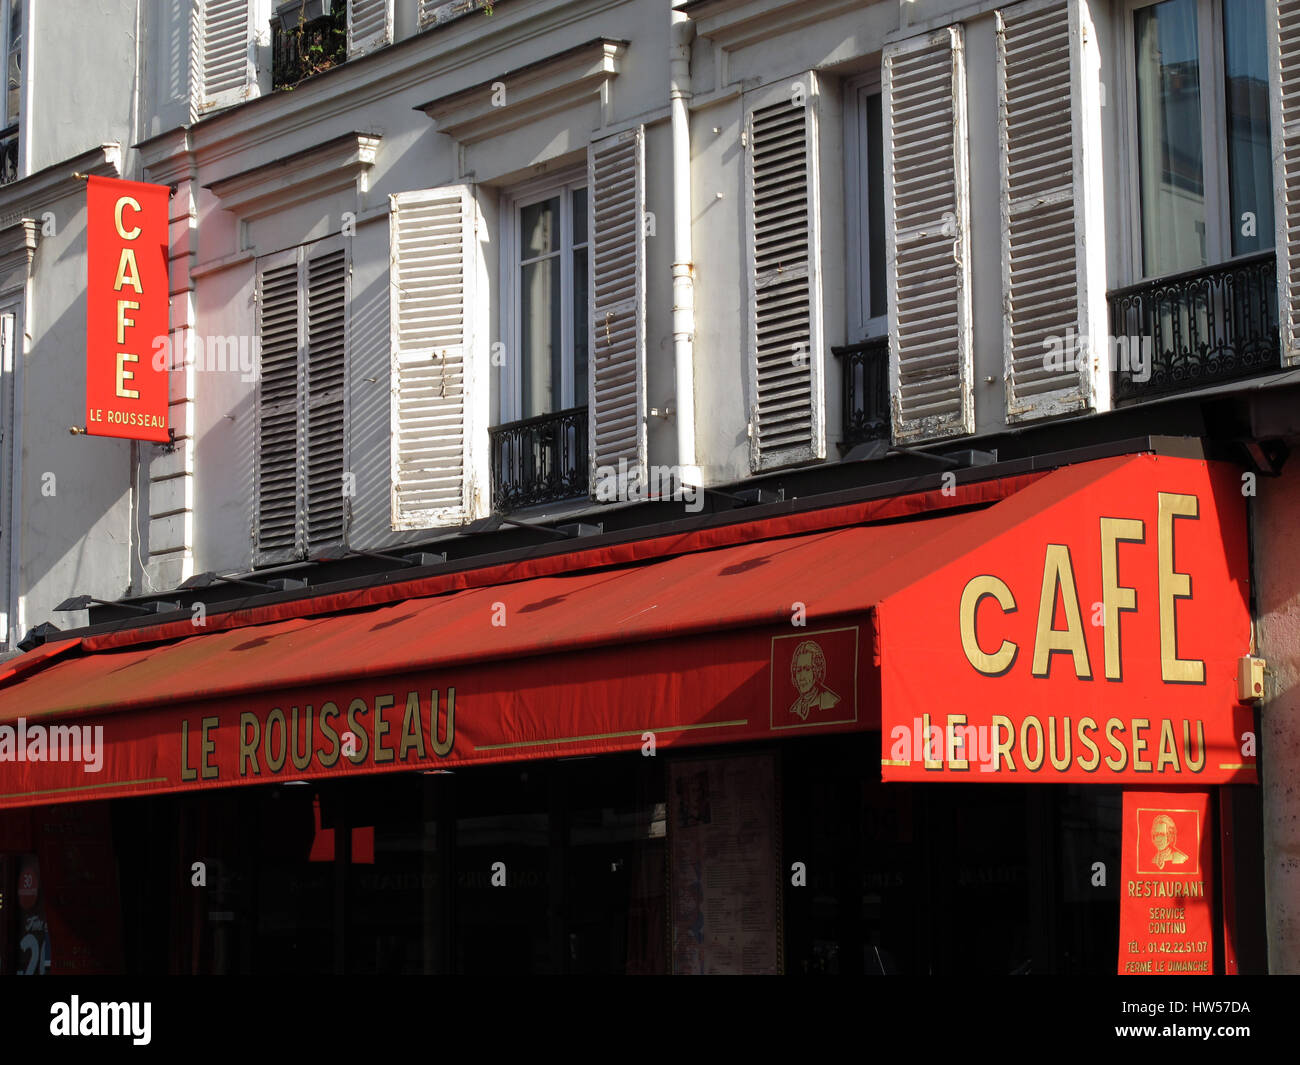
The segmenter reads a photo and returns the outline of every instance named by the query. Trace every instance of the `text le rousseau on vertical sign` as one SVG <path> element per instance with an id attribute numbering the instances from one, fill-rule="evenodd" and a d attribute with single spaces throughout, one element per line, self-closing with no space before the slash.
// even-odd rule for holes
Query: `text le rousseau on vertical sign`
<path id="1" fill-rule="evenodd" d="M 169 191 L 168 187 L 92 176 L 87 181 L 87 329 L 86 430 L 88 434 L 161 442 L 169 441 L 167 422 L 168 384 L 166 360 L 155 366 L 155 354 L 168 337 L 169 313 L 167 252 Z"/>

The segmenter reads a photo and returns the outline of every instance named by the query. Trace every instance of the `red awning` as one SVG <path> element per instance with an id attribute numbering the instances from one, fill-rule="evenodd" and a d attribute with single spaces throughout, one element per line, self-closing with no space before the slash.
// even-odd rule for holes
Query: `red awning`
<path id="1" fill-rule="evenodd" d="M 227 614 L 53 643 L 5 665 L 0 673 L 0 807 L 75 799 L 608 751 L 880 728 L 879 636 L 871 614 L 949 561 L 964 556 L 1039 511 L 1150 457 L 1140 455 L 919 494 L 559 555 Z"/>

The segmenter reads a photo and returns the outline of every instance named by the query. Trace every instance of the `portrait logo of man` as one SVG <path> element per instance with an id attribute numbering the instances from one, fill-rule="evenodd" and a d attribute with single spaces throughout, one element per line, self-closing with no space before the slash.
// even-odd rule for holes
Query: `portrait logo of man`
<path id="1" fill-rule="evenodd" d="M 771 728 L 798 727 L 856 721 L 857 649 L 857 627 L 773 639 Z"/>
<path id="2" fill-rule="evenodd" d="M 826 658 L 821 648 L 814 640 L 804 640 L 795 649 L 791 665 L 791 679 L 799 694 L 790 707 L 790 713 L 798 715 L 801 720 L 807 720 L 810 713 L 835 707 L 840 701 L 840 696 L 826 686 Z"/>
<path id="3" fill-rule="evenodd" d="M 1156 874 L 1190 876 L 1199 875 L 1199 856 L 1201 845 L 1201 827 L 1199 811 L 1184 809 L 1139 809 L 1136 838 L 1137 854 L 1136 873 L 1149 875 Z"/>

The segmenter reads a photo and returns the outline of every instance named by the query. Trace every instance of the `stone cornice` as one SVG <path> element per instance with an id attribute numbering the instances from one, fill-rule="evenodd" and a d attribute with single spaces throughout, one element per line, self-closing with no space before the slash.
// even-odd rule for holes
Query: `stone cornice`
<path id="1" fill-rule="evenodd" d="M 504 5 L 490 18 L 461 18 L 428 27 L 411 37 L 348 62 L 304 82 L 293 91 L 271 93 L 222 110 L 189 127 L 190 145 L 200 166 L 205 169 L 305 131 L 328 129 L 333 119 L 444 77 L 451 77 L 541 36 L 588 23 L 603 11 L 624 6 L 636 0 L 530 0 L 526 3 Z M 167 134 L 144 143 L 151 146 Z"/>
<path id="2" fill-rule="evenodd" d="M 601 86 L 618 74 L 627 42 L 599 38 L 514 70 L 503 72 L 476 85 L 418 106 L 437 124 L 438 130 L 467 145 L 527 125 L 539 118 L 556 113 L 599 93 Z M 501 104 L 498 91 L 505 96 Z"/>
<path id="3" fill-rule="evenodd" d="M 19 219 L 38 216 L 44 208 L 84 190 L 84 183 L 75 174 L 120 177 L 122 153 L 117 143 L 105 143 L 71 159 L 53 165 L 19 180 L 0 187 L 0 226 L 14 225 Z"/>
<path id="4" fill-rule="evenodd" d="M 190 176 L 194 163 L 190 130 L 185 127 L 180 127 L 136 144 L 147 178 L 151 181 L 166 184 L 173 184 Z"/>
<path id="5" fill-rule="evenodd" d="M 222 207 L 244 220 L 253 220 L 308 200 L 312 200 L 354 187 L 360 198 L 368 187 L 368 172 L 375 163 L 380 137 L 353 131 L 322 144 L 252 168 L 205 186 L 219 198 Z"/>
<path id="6" fill-rule="evenodd" d="M 18 222 L 0 229 L 0 293 L 7 293 L 22 289 L 30 275 L 30 265 L 35 252 L 39 230 L 38 222 L 30 218 L 22 218 Z"/>
<path id="7" fill-rule="evenodd" d="M 697 36 L 706 38 L 725 49 L 734 51 L 783 33 L 826 20 L 850 11 L 860 10 L 879 0 L 695 0 L 676 6 L 687 13 L 695 24 Z"/>

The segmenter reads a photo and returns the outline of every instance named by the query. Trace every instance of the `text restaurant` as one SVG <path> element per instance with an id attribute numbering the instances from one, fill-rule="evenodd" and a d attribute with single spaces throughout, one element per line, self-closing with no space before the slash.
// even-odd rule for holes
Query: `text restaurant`
<path id="1" fill-rule="evenodd" d="M 852 500 L 740 510 L 513 557 L 234 609 L 61 634 L 0 667 L 0 955 L 5 971 L 87 972 L 1069 973 L 1232 973 L 1262 966 L 1259 802 L 1247 518 L 1239 470 L 1190 448 L 1048 463 L 1020 460 L 955 484 Z"/>

